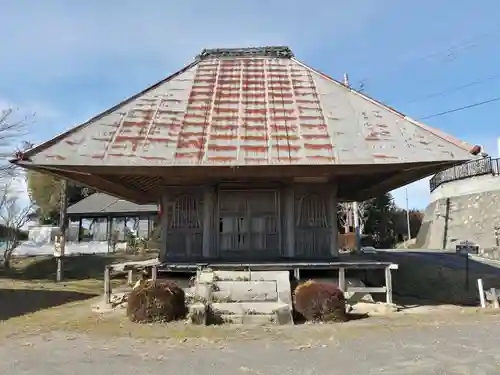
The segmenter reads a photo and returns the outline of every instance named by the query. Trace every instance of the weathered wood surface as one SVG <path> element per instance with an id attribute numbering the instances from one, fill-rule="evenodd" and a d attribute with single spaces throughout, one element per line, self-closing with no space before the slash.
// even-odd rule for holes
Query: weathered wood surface
<path id="1" fill-rule="evenodd" d="M 332 270 L 341 268 L 348 269 L 384 269 L 388 267 L 393 270 L 398 269 L 398 265 L 390 262 L 366 261 L 338 262 L 306 262 L 285 261 L 281 262 L 240 262 L 242 263 L 230 262 L 220 263 L 216 262 L 168 263 L 161 263 L 159 269 L 167 271 L 183 271 L 196 270 L 202 268 L 212 268 L 212 269 L 233 271 L 240 270 L 252 270 L 252 272 L 261 271 L 276 271 L 301 269 Z"/>
<path id="2" fill-rule="evenodd" d="M 153 258 L 155 259 L 151 259 L 140 261 L 133 261 L 121 263 L 111 264 L 109 267 L 111 271 L 116 272 L 125 272 L 129 270 L 143 270 L 143 269 L 156 266 L 157 267 L 161 265 L 161 263 L 158 258 Z"/>

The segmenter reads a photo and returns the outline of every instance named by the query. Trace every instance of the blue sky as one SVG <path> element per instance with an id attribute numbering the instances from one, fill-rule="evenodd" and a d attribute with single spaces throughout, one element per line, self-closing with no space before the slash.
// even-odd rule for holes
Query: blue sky
<path id="1" fill-rule="evenodd" d="M 335 0 L 283 1 L 266 0 L 249 2 L 224 0 L 171 2 L 156 0 L 143 1 L 117 0 L 74 2 L 63 0 L 0 0 L 2 11 L 0 15 L 0 107 L 12 106 L 26 113 L 37 112 L 31 120 L 33 142 L 43 141 L 87 119 L 181 68 L 205 47 L 226 47 L 260 45 L 290 45 L 299 60 L 338 79 L 347 71 L 355 89 L 363 82 L 365 92 L 416 119 L 432 114 L 500 96 L 500 25 L 498 21 L 500 2 L 492 0 L 479 0 L 475 2 L 443 0 L 439 1 L 361 0 L 348 2 Z M 497 114 L 500 109 L 500 102 L 424 121 L 471 143 L 483 144 L 491 154 L 497 154 L 496 139 L 500 134 Z M 428 200 L 427 180 L 409 185 L 410 207 L 424 208 Z M 491 77 L 493 78 L 458 91 L 423 99 L 434 94 Z M 396 202 L 404 206 L 404 192 L 400 189 L 395 192 Z"/>

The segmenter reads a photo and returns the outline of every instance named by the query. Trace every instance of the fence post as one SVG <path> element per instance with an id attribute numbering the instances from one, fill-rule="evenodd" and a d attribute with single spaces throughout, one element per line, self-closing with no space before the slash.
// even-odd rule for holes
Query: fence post
<path id="1" fill-rule="evenodd" d="M 500 304 L 498 298 L 496 290 L 496 288 L 491 288 L 490 291 L 492 296 L 493 302 L 493 307 L 496 309 L 500 308 Z"/>
<path id="2" fill-rule="evenodd" d="M 481 308 L 486 308 L 485 294 L 484 291 L 483 283 L 482 279 L 477 279 L 478 290 L 480 301 Z"/>
<path id="3" fill-rule="evenodd" d="M 129 286 L 133 285 L 133 269 L 129 269 L 131 270 L 128 270 L 128 273 L 127 282 Z"/>
<path id="4" fill-rule="evenodd" d="M 391 270 L 390 266 L 389 266 L 385 268 L 385 274 L 386 298 L 386 302 L 387 304 L 391 304 L 393 303 L 392 288 L 392 277 Z"/>

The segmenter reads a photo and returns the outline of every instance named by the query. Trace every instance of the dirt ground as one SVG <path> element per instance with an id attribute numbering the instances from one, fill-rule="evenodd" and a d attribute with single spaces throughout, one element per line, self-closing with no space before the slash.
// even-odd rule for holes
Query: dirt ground
<path id="1" fill-rule="evenodd" d="M 337 324 L 253 327 L 245 326 L 194 326 L 183 323 L 141 325 L 129 322 L 122 313 L 95 314 L 91 310 L 91 305 L 99 302 L 102 297 L 92 297 L 93 283 L 91 279 L 82 285 L 82 281 L 67 282 L 64 287 L 32 282 L 12 282 L 10 293 L 28 290 L 32 293 L 58 293 L 79 290 L 87 299 L 25 313 L 0 321 L 0 358 L 9 358 L 0 362 L 0 373 L 48 375 L 69 374 L 122 375 L 142 373 L 157 374 L 174 373 L 178 375 L 189 374 L 323 374 L 327 375 L 344 374 L 360 375 L 375 374 L 500 374 L 500 353 L 497 348 L 500 334 L 500 314 L 471 307 L 443 306 L 410 307 L 402 312 Z"/>
<path id="2" fill-rule="evenodd" d="M 75 271 L 89 268 L 75 263 L 69 280 L 59 284 L 46 279 L 29 279 L 20 267 L 18 276 L 0 278 L 0 358 L 9 358 L 0 362 L 0 373 L 49 375 L 68 374 L 123 375 L 147 372 L 151 374 L 212 374 L 225 375 L 242 373 L 255 374 L 354 374 L 500 374 L 500 352 L 497 347 L 500 334 L 500 313 L 475 307 L 445 306 L 438 304 L 423 306 L 407 306 L 402 312 L 337 324 L 257 327 L 225 326 L 199 327 L 183 323 L 142 325 L 129 322 L 122 313 L 95 314 L 91 310 L 91 306 L 101 301 L 102 280 L 99 275 L 85 275 Z M 39 267 L 35 267 L 30 272 L 43 276 Z M 123 285 L 124 279 L 116 279 L 115 286 Z M 34 267 L 30 263 L 22 267 Z"/>
<path id="3" fill-rule="evenodd" d="M 404 318 L 390 324 L 386 321 L 358 321 L 345 324 L 329 325 L 242 329 L 223 327 L 206 328 L 191 332 L 191 336 L 175 337 L 166 327 L 154 329 L 156 337 L 142 338 L 125 326 L 120 334 L 98 333 L 99 329 L 86 333 L 76 332 L 68 327 L 63 330 L 27 335 L 12 334 L 4 339 L 0 348 L 0 358 L 9 358 L 0 362 L 0 373 L 48 375 L 68 374 L 123 375 L 143 373 L 156 374 L 216 374 L 220 375 L 247 374 L 322 374 L 327 375 L 344 374 L 356 375 L 383 374 L 404 375 L 419 374 L 500 374 L 500 353 L 498 349 L 498 337 L 500 333 L 500 321 L 498 315 L 454 313 L 425 319 Z"/>

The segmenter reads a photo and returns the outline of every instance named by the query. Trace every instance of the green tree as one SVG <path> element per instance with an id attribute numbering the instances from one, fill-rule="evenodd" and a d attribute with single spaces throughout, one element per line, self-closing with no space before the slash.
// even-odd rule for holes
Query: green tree
<path id="1" fill-rule="evenodd" d="M 395 214 L 397 209 L 394 203 L 394 199 L 391 193 L 386 193 L 369 201 L 366 208 L 366 214 L 365 233 L 371 234 L 381 247 L 389 247 L 393 245 L 395 240 L 394 235 Z"/>
<path id="2" fill-rule="evenodd" d="M 27 177 L 28 190 L 32 200 L 37 207 L 37 213 L 41 224 L 57 224 L 59 220 L 60 208 L 61 184 L 59 179 L 53 176 L 33 171 L 29 171 Z M 95 192 L 93 189 L 88 188 L 68 183 L 68 205 L 72 205 Z"/>

